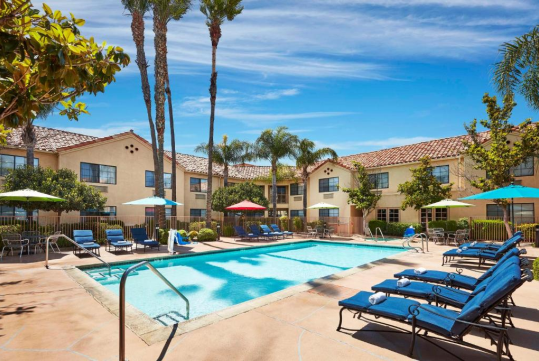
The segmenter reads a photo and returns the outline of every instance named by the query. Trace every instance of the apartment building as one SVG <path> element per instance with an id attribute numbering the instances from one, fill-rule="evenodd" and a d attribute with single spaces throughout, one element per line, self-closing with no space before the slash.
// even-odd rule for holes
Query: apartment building
<path id="1" fill-rule="evenodd" d="M 375 190 L 383 195 L 376 209 L 368 218 L 385 220 L 389 222 L 424 222 L 428 219 L 455 219 L 461 217 L 500 217 L 500 210 L 491 201 L 474 202 L 475 207 L 449 210 L 441 209 L 429 213 L 425 210 L 400 209 L 403 199 L 397 190 L 398 185 L 410 179 L 410 169 L 417 166 L 420 158 L 427 155 L 432 158 L 433 172 L 443 184 L 452 183 L 454 199 L 478 192 L 470 186 L 469 179 L 480 174 L 462 154 L 464 135 L 364 153 L 342 156 L 337 161 L 325 160 L 310 169 L 307 184 L 308 205 L 325 201 L 340 207 L 333 210 L 308 210 L 307 218 L 334 217 L 349 225 L 352 232 L 360 232 L 362 214 L 347 202 L 347 195 L 340 188 L 353 186 L 354 176 L 353 161 L 361 162 L 370 171 Z M 150 143 L 132 131 L 100 138 L 43 127 L 36 127 L 37 139 L 34 164 L 55 169 L 68 168 L 77 173 L 82 181 L 94 186 L 107 197 L 107 204 L 104 210 L 87 210 L 78 214 L 70 211 L 69 215 L 140 216 L 153 214 L 153 208 L 122 205 L 128 201 L 153 195 L 154 189 L 153 157 Z M 177 153 L 176 160 L 172 160 L 171 153 L 167 151 L 165 162 L 165 196 L 171 198 L 171 170 L 174 165 L 177 169 L 177 200 L 185 205 L 178 208 L 178 216 L 191 217 L 205 217 L 207 173 L 207 158 Z M 303 216 L 303 184 L 291 180 L 277 184 L 277 215 Z M 25 151 L 20 129 L 14 129 L 8 138 L 6 146 L 0 150 L 0 177 L 15 167 L 25 164 Z M 231 166 L 229 170 L 229 183 L 252 181 L 264 188 L 265 195 L 270 198 L 271 186 L 256 179 L 269 175 L 270 167 L 244 164 Z M 539 179 L 536 174 L 534 158 L 529 160 L 513 171 L 517 182 L 526 186 L 539 187 Z M 539 202 L 530 200 L 515 203 L 515 217 L 518 222 L 533 222 L 536 218 L 535 210 Z M 223 168 L 214 164 L 214 190 L 223 186 Z M 15 216 L 22 214 L 21 210 L 1 206 L 0 216 Z M 488 145 L 488 132 L 481 134 Z M 211 217 L 220 218 L 222 214 L 214 213 Z M 518 139 L 516 134 L 510 139 Z"/>

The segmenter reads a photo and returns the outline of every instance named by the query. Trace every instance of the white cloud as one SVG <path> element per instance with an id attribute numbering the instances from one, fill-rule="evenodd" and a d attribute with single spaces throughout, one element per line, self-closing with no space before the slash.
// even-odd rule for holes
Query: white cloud
<path id="1" fill-rule="evenodd" d="M 263 94 L 255 95 L 256 100 L 257 99 L 264 100 L 273 100 L 278 99 L 282 97 L 293 96 L 297 95 L 300 93 L 298 89 L 293 88 L 291 89 L 286 89 L 273 91 L 269 91 Z"/>
<path id="2" fill-rule="evenodd" d="M 132 130 L 136 132 L 140 135 L 147 133 L 148 122 L 140 121 L 130 121 L 128 122 L 114 122 L 108 123 L 96 128 L 90 128 L 82 126 L 81 127 L 75 126 L 61 126 L 60 128 L 65 131 L 83 134 L 98 137 L 104 137 L 125 132 Z M 47 124 L 43 123 L 39 125 L 47 126 Z"/>

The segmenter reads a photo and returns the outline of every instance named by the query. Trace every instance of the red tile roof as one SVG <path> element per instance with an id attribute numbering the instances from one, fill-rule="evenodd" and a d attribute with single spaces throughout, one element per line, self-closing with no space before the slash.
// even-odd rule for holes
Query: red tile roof
<path id="1" fill-rule="evenodd" d="M 55 152 L 60 148 L 72 146 L 84 142 L 92 141 L 99 138 L 96 137 L 80 134 L 47 127 L 35 126 L 35 131 L 37 140 L 36 145 L 36 150 Z M 14 128 L 8 136 L 7 141 L 8 146 L 24 148 L 24 144 L 22 140 L 22 128 Z"/>

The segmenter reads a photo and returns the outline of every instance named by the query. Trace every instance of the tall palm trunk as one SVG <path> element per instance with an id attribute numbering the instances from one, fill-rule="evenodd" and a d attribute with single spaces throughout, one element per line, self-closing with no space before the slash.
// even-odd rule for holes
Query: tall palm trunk
<path id="1" fill-rule="evenodd" d="M 214 21 L 209 28 L 210 36 L 212 44 L 212 70 L 209 93 L 210 93 L 210 101 L 211 105 L 209 133 L 208 150 L 208 168 L 206 214 L 206 227 L 211 227 L 211 211 L 212 213 L 211 204 L 212 191 L 213 165 L 213 150 L 214 144 L 213 140 L 214 130 L 215 108 L 216 103 L 217 85 L 216 58 L 217 47 L 221 36 L 221 32 L 220 25 Z"/>
<path id="2" fill-rule="evenodd" d="M 302 176 L 303 186 L 304 187 L 303 192 L 303 213 L 305 220 L 305 224 L 307 221 L 307 180 L 308 176 L 306 168 L 305 170 L 304 168 Z"/>
<path id="3" fill-rule="evenodd" d="M 23 130 L 22 135 L 22 140 L 25 145 L 26 149 L 26 163 L 27 167 L 34 168 L 34 163 L 35 156 L 34 154 L 35 150 L 36 140 L 35 128 L 33 124 L 33 121 L 29 121 Z M 33 216 L 33 210 L 30 209 L 26 209 L 26 216 L 28 221 L 31 221 Z"/>
<path id="4" fill-rule="evenodd" d="M 155 178 L 158 184 L 158 197 L 164 197 L 164 168 L 164 144 L 165 122 L 165 85 L 167 73 L 166 69 L 167 39 L 166 35 L 167 31 L 167 27 L 166 20 L 160 19 L 159 15 L 154 11 L 154 28 L 155 64 L 155 68 L 154 72 L 155 80 L 154 100 L 156 105 L 156 123 L 158 143 L 158 172 Z M 160 229 L 166 228 L 166 218 L 164 206 L 159 206 L 155 208 L 159 213 L 158 217 Z"/>
<path id="5" fill-rule="evenodd" d="M 228 185 L 228 174 L 229 170 L 228 167 L 228 163 L 225 163 L 223 168 L 223 177 L 224 187 L 227 187 Z"/>
<path id="6" fill-rule="evenodd" d="M 171 95 L 170 84 L 168 72 L 168 68 L 167 66 L 166 88 L 167 100 L 168 104 L 170 127 L 171 146 L 172 158 L 172 177 L 171 181 L 172 193 L 172 200 L 176 202 L 177 196 L 177 188 L 176 190 L 177 182 L 176 156 L 175 141 L 175 133 L 174 126 L 173 109 Z M 171 213 L 171 217 L 177 217 L 177 206 L 172 206 Z"/>
<path id="7" fill-rule="evenodd" d="M 159 162 L 157 148 L 156 132 L 152 114 L 151 90 L 148 75 L 147 69 L 149 66 L 145 55 L 144 42 L 144 32 L 145 28 L 143 14 L 137 11 L 132 11 L 132 18 L 131 27 L 133 39 L 136 46 L 136 63 L 139 69 L 143 96 L 146 107 L 148 120 L 150 129 L 154 167 L 154 175 L 158 175 L 159 171 Z M 154 182 L 155 194 L 159 195 L 159 177 L 155 176 L 156 181 Z M 158 212 L 154 212 L 154 221 L 156 225 L 158 221 Z"/>
<path id="8" fill-rule="evenodd" d="M 273 213 L 274 223 L 276 223 L 277 215 L 276 211 L 277 207 L 277 166 L 276 162 L 272 162 L 272 205 Z"/>

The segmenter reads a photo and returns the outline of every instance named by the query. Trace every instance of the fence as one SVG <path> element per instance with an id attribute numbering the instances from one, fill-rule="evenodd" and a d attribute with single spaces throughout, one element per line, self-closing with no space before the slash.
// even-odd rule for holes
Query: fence
<path id="1" fill-rule="evenodd" d="M 472 239 L 491 241 L 505 241 L 508 237 L 506 228 L 502 218 L 498 217 L 481 217 L 477 218 L 470 218 L 470 233 Z M 536 234 L 535 229 L 539 224 L 539 220 L 535 219 L 533 222 L 527 223 L 517 223 L 515 226 L 515 231 L 522 231 L 524 236 L 524 242 L 535 242 Z M 532 219 L 527 220 L 532 222 Z"/>

